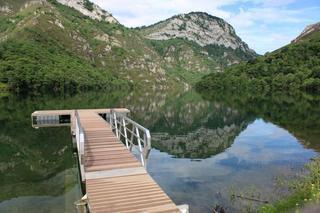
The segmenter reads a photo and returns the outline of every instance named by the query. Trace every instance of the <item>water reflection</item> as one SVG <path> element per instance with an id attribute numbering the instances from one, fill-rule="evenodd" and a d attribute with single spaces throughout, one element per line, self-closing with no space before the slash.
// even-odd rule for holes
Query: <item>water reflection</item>
<path id="1" fill-rule="evenodd" d="M 149 127 L 152 131 L 154 149 L 150 155 L 149 170 L 152 175 L 176 203 L 190 203 L 192 212 L 211 212 L 215 205 L 221 205 L 230 212 L 254 210 L 260 203 L 237 199 L 232 201 L 231 194 L 249 194 L 264 200 L 273 201 L 288 192 L 284 189 L 280 191 L 276 185 L 276 177 L 295 177 L 301 170 L 306 162 L 316 155 L 319 146 L 320 126 L 319 118 L 320 114 L 318 97 L 309 97 L 277 95 L 256 97 L 252 96 L 226 95 L 208 98 L 204 100 L 196 93 L 190 91 L 186 93 L 177 95 L 172 98 L 168 95 L 151 119 L 144 120 L 144 114 L 148 112 L 148 108 L 136 109 L 134 116 Z"/>
<path id="2" fill-rule="evenodd" d="M 78 175 L 76 162 L 73 157 L 71 143 L 70 130 L 66 128 L 35 129 L 31 128 L 30 113 L 39 106 L 41 106 L 41 102 L 28 99 L 20 100 L 16 97 L 8 97 L 0 100 L 0 186 L 0 212 L 75 212 L 73 202 L 79 198 L 80 194 L 80 189 L 78 183 Z"/>
<path id="3" fill-rule="evenodd" d="M 211 212 L 215 205 L 222 205 L 229 212 L 247 211 L 248 205 L 253 209 L 258 203 L 249 203 L 238 200 L 233 203 L 231 201 L 231 196 L 234 192 L 238 194 L 254 193 L 256 197 L 265 200 L 271 201 L 282 195 L 280 193 L 275 194 L 276 188 L 274 178 L 280 176 L 294 176 L 302 167 L 305 162 L 315 155 L 315 151 L 303 149 L 302 145 L 298 143 L 297 139 L 290 134 L 285 130 L 259 119 L 250 124 L 235 139 L 231 147 L 216 155 L 202 160 L 193 161 L 187 158 L 177 159 L 167 154 L 154 149 L 150 155 L 149 166 L 149 170 L 158 183 L 162 185 L 167 193 L 178 203 L 190 203 L 192 212 Z M 216 143 L 213 137 L 212 144 Z"/>
<path id="4" fill-rule="evenodd" d="M 101 108 L 125 107 L 131 110 L 133 119 L 144 125 L 151 130 L 153 147 L 148 164 L 148 169 L 151 174 L 177 204 L 188 203 L 191 207 L 191 212 L 210 212 L 216 204 L 222 205 L 230 212 L 237 212 L 249 206 L 253 208 L 258 204 L 240 200 L 230 201 L 230 193 L 249 190 L 262 198 L 271 201 L 282 195 L 283 192 L 275 192 L 275 176 L 294 176 L 310 158 L 316 154 L 315 150 L 319 150 L 320 122 L 320 109 L 319 100 L 315 97 L 299 97 L 294 98 L 286 96 L 260 97 L 229 95 L 218 96 L 204 95 L 205 98 L 193 91 L 152 92 L 148 93 L 134 91 L 128 94 L 122 92 L 108 93 L 87 93 L 71 96 L 26 98 L 8 97 L 0 99 L 0 201 L 0 212 L 14 211 L 20 212 L 24 209 L 34 212 L 36 207 L 41 212 L 53 212 L 58 205 L 60 212 L 70 212 L 74 210 L 73 203 L 80 195 L 76 166 L 72 153 L 70 133 L 68 128 L 47 128 L 36 130 L 31 128 L 30 114 L 35 110 L 48 109 Z"/>

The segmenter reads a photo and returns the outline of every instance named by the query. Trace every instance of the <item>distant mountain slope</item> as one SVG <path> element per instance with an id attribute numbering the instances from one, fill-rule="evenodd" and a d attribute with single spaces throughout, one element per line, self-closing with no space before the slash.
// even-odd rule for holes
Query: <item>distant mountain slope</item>
<path id="1" fill-rule="evenodd" d="M 253 58 L 257 55 L 252 49 L 251 51 L 246 43 L 245 43 L 237 36 L 233 27 L 222 19 L 202 12 L 190 12 L 192 13 L 178 15 L 150 26 L 139 28 L 143 35 L 148 39 L 160 41 L 165 41 L 179 39 L 190 41 L 189 44 L 192 43 L 199 45 L 199 52 L 214 60 L 220 67 L 222 69 L 227 66 L 233 64 L 238 63 L 243 60 L 248 60 Z M 172 48 L 172 44 L 166 48 L 170 51 Z M 180 47 L 178 43 L 175 48 Z"/>
<path id="2" fill-rule="evenodd" d="M 204 75 L 216 71 L 221 71 L 228 65 L 252 58 L 254 54 L 248 55 L 242 54 L 248 47 L 243 43 L 237 43 L 238 37 L 233 41 L 228 38 L 228 48 L 214 43 L 203 47 L 194 41 L 188 41 L 182 38 L 163 40 L 154 40 L 146 39 L 142 31 L 127 28 L 122 25 L 108 12 L 87 0 L 14 0 L 10 1 L 0 0 L 0 90 L 8 89 L 17 92 L 40 91 L 44 90 L 57 91 L 93 89 L 109 89 L 123 87 L 146 87 L 154 90 L 181 87 L 187 87 L 198 80 Z M 233 49 L 235 44 L 240 45 L 237 49 Z M 230 28 L 230 36 L 234 31 Z M 220 40 L 224 40 L 223 35 Z"/>
<path id="3" fill-rule="evenodd" d="M 315 29 L 310 33 L 304 33 L 296 39 L 296 41 L 276 51 L 257 58 L 246 63 L 242 63 L 231 67 L 222 73 L 211 74 L 205 77 L 196 85 L 199 90 L 231 90 L 238 91 L 246 89 L 250 91 L 278 91 L 293 92 L 299 90 L 315 93 L 320 93 L 320 29 Z"/>
<path id="4" fill-rule="evenodd" d="M 312 36 L 313 33 L 316 33 L 320 31 L 320 22 L 313 24 L 306 27 L 303 31 L 297 38 L 292 41 L 292 43 L 296 43 L 302 40 L 306 39 L 311 36 Z"/>
<path id="5" fill-rule="evenodd" d="M 1 61 L 0 72 L 1 82 L 8 84 L 10 88 L 16 91 L 27 90 L 37 90 L 42 88 L 53 89 L 59 91 L 66 87 L 101 88 L 125 85 L 127 81 L 134 85 L 141 84 L 152 86 L 157 82 L 157 88 L 166 87 L 170 82 L 166 77 L 165 72 L 161 65 L 160 57 L 144 40 L 140 35 L 116 23 L 95 20 L 69 7 L 63 5 L 54 0 L 47 1 L 39 0 L 20 1 L 16 0 L 12 2 L 2 1 L 0 6 L 8 8 L 7 12 L 1 14 L 0 21 L 0 53 Z"/>

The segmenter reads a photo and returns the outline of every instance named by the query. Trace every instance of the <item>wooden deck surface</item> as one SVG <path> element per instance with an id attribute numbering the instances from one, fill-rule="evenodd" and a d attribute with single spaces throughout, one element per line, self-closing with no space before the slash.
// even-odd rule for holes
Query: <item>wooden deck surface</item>
<path id="1" fill-rule="evenodd" d="M 85 134 L 85 163 L 84 163 L 86 190 L 90 211 L 94 213 L 123 212 L 180 212 L 178 208 L 160 187 L 149 175 L 142 165 L 124 145 L 123 143 L 118 140 L 113 132 L 111 126 L 97 113 L 106 112 L 106 109 L 100 109 L 98 110 L 78 110 L 81 125 Z M 46 115 L 53 113 L 52 115 L 61 113 L 64 114 L 69 112 L 67 111 L 50 111 L 42 112 L 38 111 L 32 115 Z M 69 111 L 72 115 L 75 111 Z M 125 109 L 119 109 L 125 112 Z"/>

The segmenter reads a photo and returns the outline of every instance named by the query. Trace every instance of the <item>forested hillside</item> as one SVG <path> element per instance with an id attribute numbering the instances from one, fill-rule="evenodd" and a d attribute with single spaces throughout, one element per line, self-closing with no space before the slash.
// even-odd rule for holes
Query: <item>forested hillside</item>
<path id="1" fill-rule="evenodd" d="M 276 51 L 238 65 L 232 66 L 222 73 L 214 73 L 204 77 L 197 85 L 198 90 L 228 90 L 239 91 L 239 89 L 253 91 L 287 91 L 291 92 L 299 90 L 302 91 L 320 93 L 320 31 L 317 31 L 294 43 L 292 43 Z"/>
<path id="2" fill-rule="evenodd" d="M 235 33 L 231 26 L 220 19 L 220 25 L 224 24 L 231 33 L 227 34 L 229 38 L 225 38 L 222 30 L 217 38 L 216 31 L 209 32 L 210 42 L 220 42 L 219 46 L 203 47 L 195 42 L 180 38 L 170 40 L 153 40 L 148 38 L 140 30 L 128 28 L 120 24 L 111 14 L 87 0 L 16 0 L 10 1 L 0 0 L 0 93 L 7 90 L 18 93 L 25 92 L 37 93 L 42 92 L 56 92 L 77 91 L 93 89 L 136 88 L 146 87 L 152 90 L 160 90 L 172 88 L 188 88 L 203 76 L 212 72 L 220 71 L 234 63 L 252 58 L 256 55 L 248 47 Z M 224 40 L 233 41 L 225 44 L 236 45 L 231 42 L 238 42 L 243 51 L 224 47 Z M 200 13 L 194 17 L 205 22 L 209 21 L 210 16 L 199 17 Z M 200 28 L 194 35 L 203 33 Z"/>

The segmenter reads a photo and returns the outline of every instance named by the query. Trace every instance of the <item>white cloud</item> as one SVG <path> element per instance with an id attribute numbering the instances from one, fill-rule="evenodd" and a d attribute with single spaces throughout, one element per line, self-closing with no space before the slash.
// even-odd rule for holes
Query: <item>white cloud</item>
<path id="1" fill-rule="evenodd" d="M 221 7 L 226 5 L 230 5 L 236 2 L 236 0 L 200 0 L 196 1 L 188 0 L 138 0 L 134 1 L 128 0 L 110 0 L 106 1 L 100 0 L 94 0 L 92 1 L 114 14 L 117 19 L 126 26 L 133 27 L 144 25 L 149 25 L 162 20 L 170 17 L 177 14 L 186 13 L 193 11 L 204 11 L 219 17 L 226 18 L 230 16 L 229 12 L 219 9 Z"/>
<path id="2" fill-rule="evenodd" d="M 313 22 L 318 18 L 320 19 L 320 15 L 315 15 L 319 11 L 320 7 L 292 9 L 288 6 L 299 0 L 206 0 L 138 0 L 134 1 L 130 0 L 91 0 L 106 10 L 110 12 L 123 24 L 129 27 L 133 27 L 152 24 L 178 14 L 194 11 L 202 11 L 222 18 L 229 22 L 236 30 L 237 34 L 255 50 L 261 54 L 267 51 L 271 51 L 280 47 L 288 43 L 301 32 L 304 26 Z"/>
<path id="3" fill-rule="evenodd" d="M 281 47 L 289 43 L 300 33 L 306 24 L 314 22 L 314 19 L 310 18 L 313 15 L 303 15 L 311 13 L 317 8 L 312 8 L 293 10 L 292 9 L 265 7 L 253 7 L 255 8 L 243 9 L 241 8 L 238 13 L 233 13 L 227 20 L 231 25 L 235 27 L 237 34 L 255 50 L 259 53 L 262 54 L 268 51 L 272 51 Z"/>

